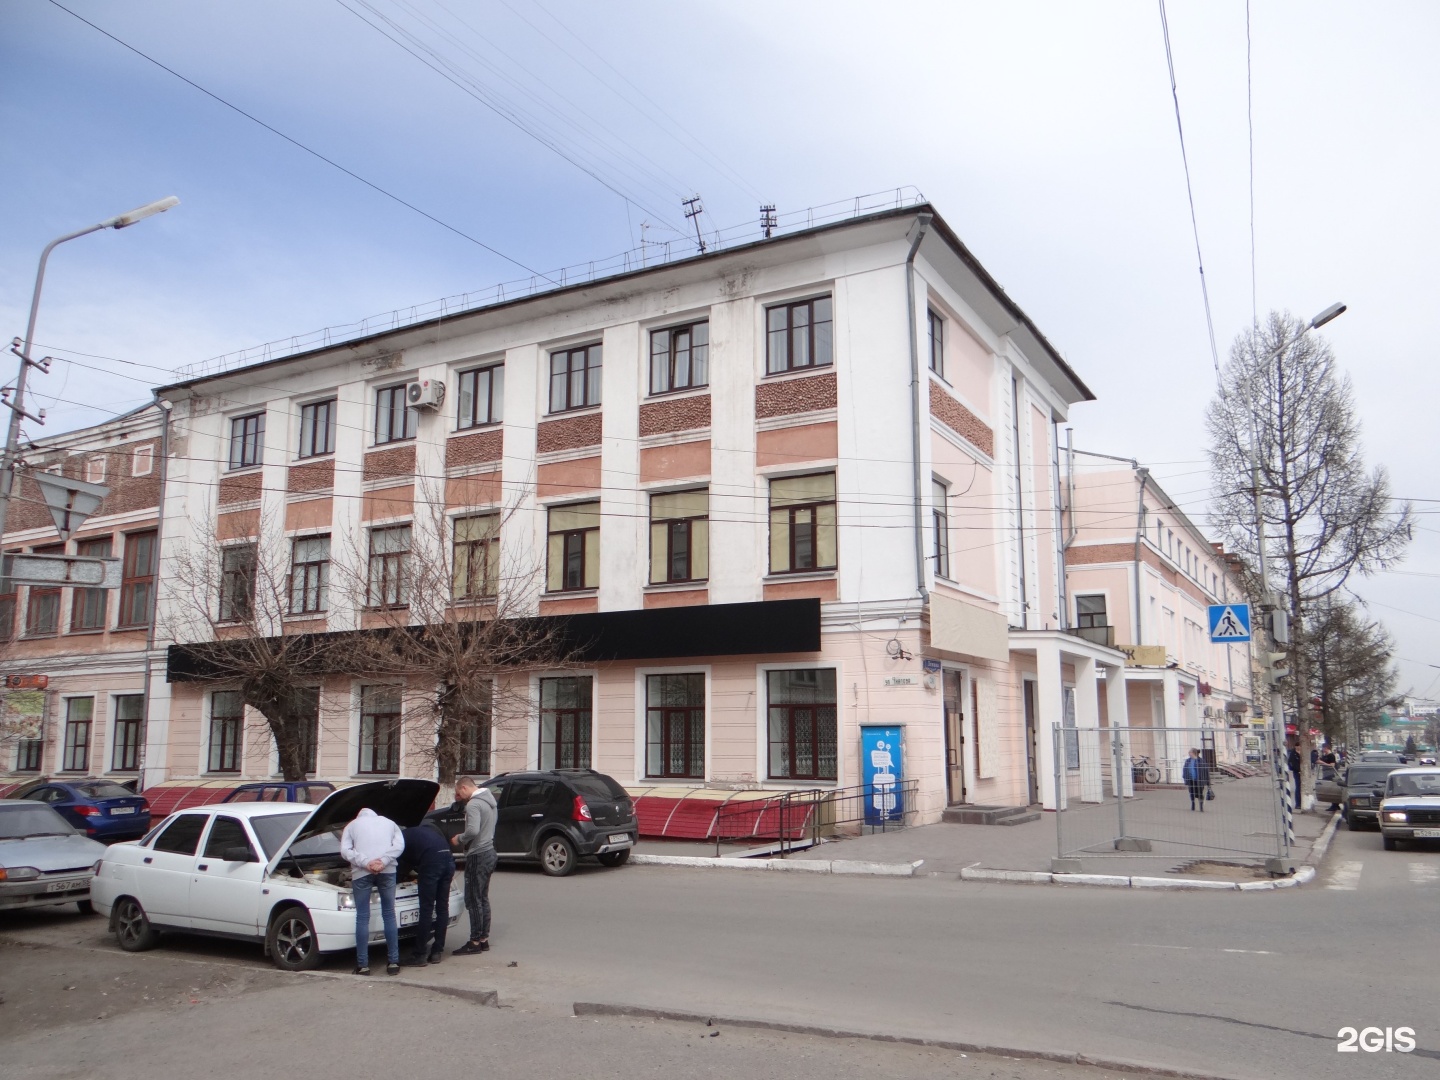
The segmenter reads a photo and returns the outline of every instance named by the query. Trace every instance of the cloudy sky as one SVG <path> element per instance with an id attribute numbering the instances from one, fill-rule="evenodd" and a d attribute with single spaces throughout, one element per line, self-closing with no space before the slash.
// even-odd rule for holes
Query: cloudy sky
<path id="1" fill-rule="evenodd" d="M 1142 459 L 1197 521 L 1205 521 L 1204 408 L 1215 384 L 1158 4 L 1152 0 L 1098 3 L 583 3 L 568 0 L 154 0 L 9 0 L 0 6 L 0 121 L 7 157 L 0 179 L 0 316 L 7 336 L 21 335 L 38 252 L 54 236 L 173 192 L 184 205 L 132 229 L 82 238 L 53 256 L 36 340 L 69 360 L 38 381 L 52 434 L 142 402 L 172 368 L 309 331 L 686 236 L 680 199 L 701 194 L 707 231 L 754 223 L 761 201 L 788 212 L 912 184 L 928 197 L 1099 395 L 1072 413 L 1078 446 Z M 1436 258 L 1440 5 L 1254 1 L 1248 16 L 1254 188 L 1252 279 L 1251 124 L 1247 122 L 1247 7 L 1243 0 L 1170 0 L 1166 8 L 1214 326 L 1222 358 L 1257 306 L 1307 316 L 1341 299 L 1351 310 L 1323 331 L 1354 382 L 1368 460 L 1390 468 L 1396 494 L 1415 500 L 1417 529 L 1406 565 L 1356 586 L 1397 640 L 1404 688 L 1440 697 L 1440 511 L 1436 471 L 1432 312 L 1440 281 Z M 216 100 L 217 96 L 295 141 L 290 142 Z"/>

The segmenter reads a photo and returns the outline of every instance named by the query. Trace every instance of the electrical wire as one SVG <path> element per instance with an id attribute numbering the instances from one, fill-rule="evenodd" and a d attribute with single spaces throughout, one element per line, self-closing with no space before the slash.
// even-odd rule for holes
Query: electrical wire
<path id="1" fill-rule="evenodd" d="M 1258 296 L 1256 264 L 1255 217 L 1255 204 L 1254 189 L 1255 185 L 1252 66 L 1251 61 L 1252 45 L 1250 0 L 1246 0 L 1245 10 L 1246 32 L 1247 117 L 1247 125 L 1249 156 L 1250 263 L 1252 291 L 1252 326 L 1258 327 Z"/>
<path id="2" fill-rule="evenodd" d="M 432 214 L 359 174 L 234 104 L 68 8 L 56 0 L 47 0 L 54 6 L 119 45 L 190 86 L 201 93 L 308 154 L 391 200 L 494 255 L 553 284 L 559 284 L 550 277 Z"/>

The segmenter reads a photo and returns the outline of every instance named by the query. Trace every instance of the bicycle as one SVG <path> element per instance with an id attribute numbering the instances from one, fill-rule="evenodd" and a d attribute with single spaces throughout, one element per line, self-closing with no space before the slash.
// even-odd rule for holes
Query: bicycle
<path id="1" fill-rule="evenodd" d="M 1131 757 L 1132 767 L 1132 779 L 1136 782 L 1142 782 L 1154 785 L 1159 783 L 1161 779 L 1160 769 L 1151 764 L 1149 757 L 1145 755 Z"/>

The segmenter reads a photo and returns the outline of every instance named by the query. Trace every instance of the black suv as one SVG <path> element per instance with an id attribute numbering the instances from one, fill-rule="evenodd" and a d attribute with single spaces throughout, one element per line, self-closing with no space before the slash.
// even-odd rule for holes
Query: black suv
<path id="1" fill-rule="evenodd" d="M 639 834 L 631 797 L 613 778 L 594 770 L 562 770 L 511 772 L 492 777 L 482 785 L 492 791 L 499 806 L 494 845 L 501 861 L 538 861 L 545 874 L 559 877 L 571 873 L 579 857 L 595 856 L 602 865 L 614 867 L 626 862 Z M 458 802 L 432 812 L 426 817 L 450 839 L 464 831 L 464 804 Z"/>
<path id="2" fill-rule="evenodd" d="M 1343 811 L 1349 830 L 1360 830 L 1379 825 L 1379 810 L 1389 774 L 1403 767 L 1399 761 L 1362 761 L 1350 766 L 1345 775 Z"/>

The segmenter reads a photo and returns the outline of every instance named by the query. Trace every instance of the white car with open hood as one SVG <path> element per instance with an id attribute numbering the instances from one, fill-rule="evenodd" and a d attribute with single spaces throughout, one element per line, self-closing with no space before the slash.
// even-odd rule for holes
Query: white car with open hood
<path id="1" fill-rule="evenodd" d="M 90 891 L 94 907 L 107 917 L 122 949 L 135 952 L 153 947 L 164 930 L 261 941 L 275 964 L 286 971 L 315 967 L 323 953 L 354 949 L 355 917 L 348 865 L 339 854 L 341 831 L 365 807 L 406 827 L 420 825 L 439 788 L 429 780 L 399 779 L 338 789 L 315 808 L 293 803 L 224 803 L 177 811 L 138 842 L 114 845 L 106 850 Z M 397 887 L 396 914 L 402 936 L 413 933 L 419 914 L 417 885 L 413 881 Z M 449 898 L 448 925 L 456 924 L 463 905 L 459 875 Z M 372 942 L 384 941 L 377 896 L 370 924 Z"/>

